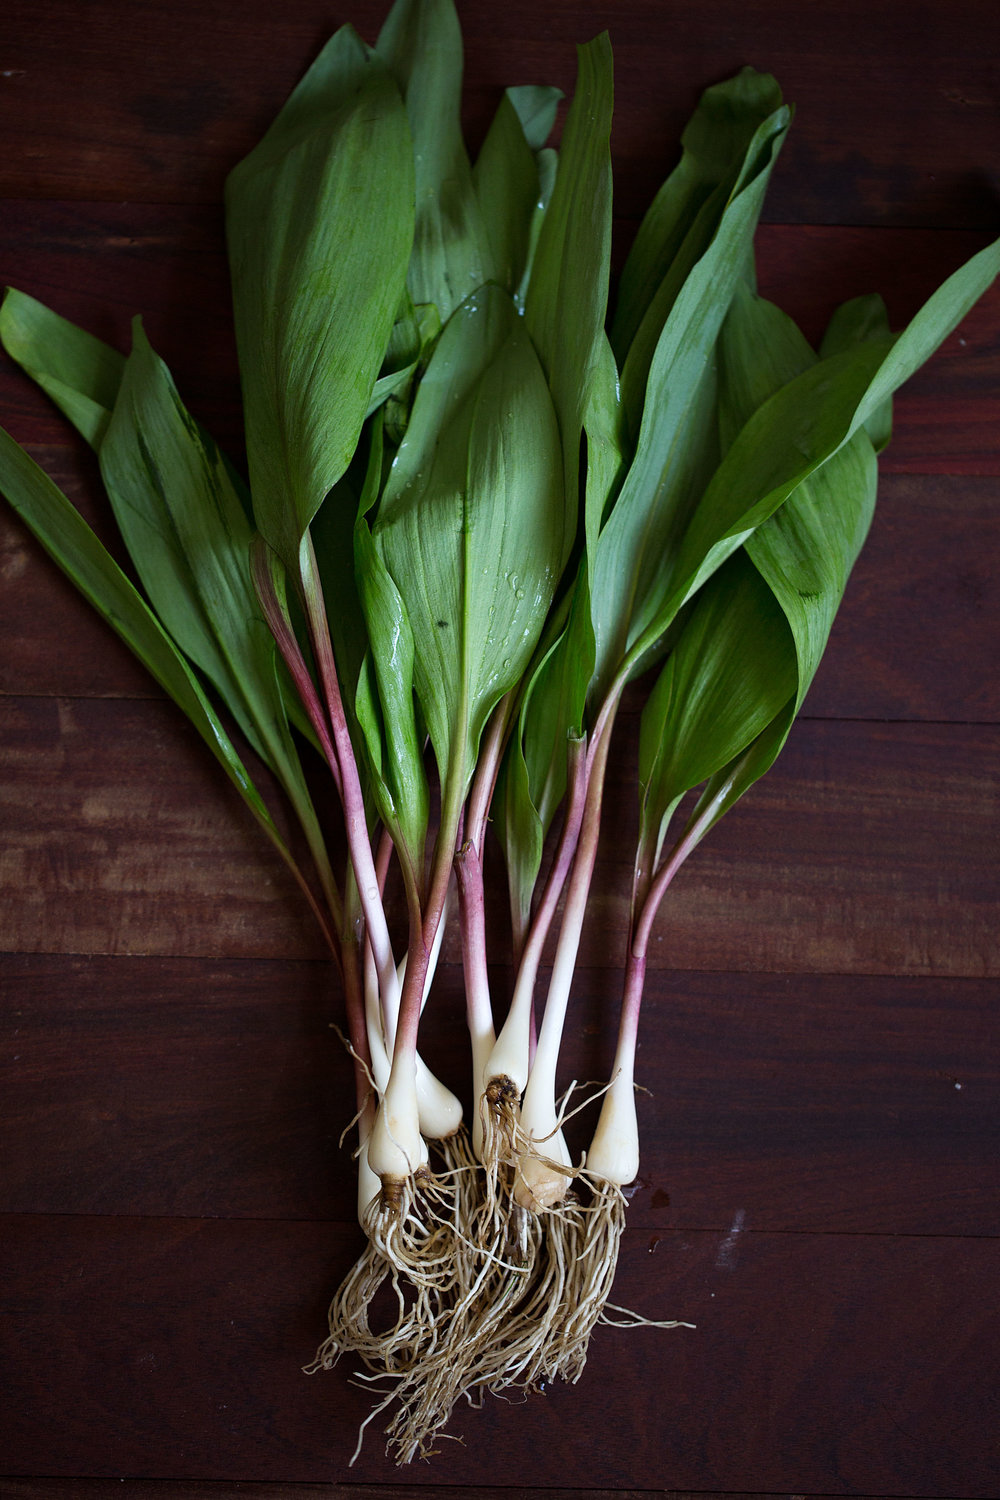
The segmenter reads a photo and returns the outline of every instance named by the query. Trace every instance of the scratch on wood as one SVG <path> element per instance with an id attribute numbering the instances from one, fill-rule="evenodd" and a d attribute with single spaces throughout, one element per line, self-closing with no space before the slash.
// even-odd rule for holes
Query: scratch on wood
<path id="1" fill-rule="evenodd" d="M 737 1243 L 739 1236 L 745 1228 L 746 1216 L 745 1210 L 739 1209 L 736 1213 L 730 1230 L 721 1243 L 716 1258 L 716 1269 L 733 1270 L 736 1264 L 737 1254 Z"/>

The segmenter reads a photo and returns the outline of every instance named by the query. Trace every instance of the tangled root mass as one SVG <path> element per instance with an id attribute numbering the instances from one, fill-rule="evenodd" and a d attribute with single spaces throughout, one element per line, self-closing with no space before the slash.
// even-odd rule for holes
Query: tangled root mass
<path id="1" fill-rule="evenodd" d="M 561 1204 L 535 1213 L 517 1204 L 512 1191 L 519 1151 L 528 1149 L 507 1112 L 498 1109 L 483 1167 L 476 1159 L 464 1130 L 438 1146 L 443 1160 L 436 1174 L 409 1185 L 399 1202 L 371 1207 L 365 1250 L 336 1293 L 329 1311 L 329 1333 L 307 1371 L 331 1368 L 344 1355 L 353 1356 L 363 1367 L 356 1380 L 374 1386 L 379 1398 L 361 1429 L 356 1458 L 368 1423 L 388 1409 L 387 1448 L 400 1464 L 431 1456 L 459 1400 L 478 1406 L 487 1393 L 505 1396 L 537 1390 L 556 1379 L 577 1382 L 585 1366 L 591 1333 L 598 1323 L 622 1321 L 605 1315 L 625 1222 L 625 1198 L 619 1188 L 579 1172 Z M 630 1325 L 649 1321 L 627 1313 Z"/>

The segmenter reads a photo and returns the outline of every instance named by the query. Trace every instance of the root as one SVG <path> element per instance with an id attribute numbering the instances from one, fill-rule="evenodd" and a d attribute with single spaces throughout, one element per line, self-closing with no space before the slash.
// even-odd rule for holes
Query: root
<path id="1" fill-rule="evenodd" d="M 344 1354 L 354 1354 L 372 1374 L 399 1376 L 418 1365 L 438 1338 L 441 1314 L 458 1274 L 455 1251 L 456 1225 L 461 1222 L 461 1210 L 456 1211 L 457 1175 L 446 1173 L 438 1179 L 426 1167 L 405 1182 L 395 1183 L 372 1202 L 365 1215 L 366 1247 L 334 1296 L 328 1314 L 329 1334 L 306 1371 L 332 1368 Z M 383 1312 L 378 1328 L 372 1328 L 371 1311 L 375 1297 L 385 1289 L 389 1313 Z"/>
<path id="2" fill-rule="evenodd" d="M 392 1273 L 416 1287 L 440 1295 L 448 1286 L 455 1274 L 452 1250 L 454 1215 L 454 1184 L 437 1179 L 427 1168 L 422 1168 L 410 1178 L 394 1183 L 373 1201 L 366 1213 L 364 1227 L 370 1242 Z"/>
<path id="3" fill-rule="evenodd" d="M 483 1195 L 485 1203 L 493 1210 L 498 1209 L 507 1196 L 503 1190 L 506 1186 L 520 1154 L 519 1091 L 512 1079 L 504 1076 L 491 1079 L 479 1100 L 483 1139 L 482 1145 Z"/>
<path id="4" fill-rule="evenodd" d="M 369 1244 L 335 1296 L 330 1311 L 330 1333 L 309 1369 L 329 1368 L 345 1353 L 354 1353 L 366 1371 L 355 1378 L 382 1389 L 359 1434 L 358 1450 L 368 1425 L 390 1407 L 394 1410 L 384 1430 L 388 1449 L 400 1465 L 432 1455 L 459 1400 L 479 1406 L 487 1392 L 506 1397 L 541 1389 L 558 1378 L 574 1383 L 583 1372 L 593 1331 L 600 1324 L 665 1327 L 692 1326 L 653 1322 L 609 1303 L 625 1222 L 626 1200 L 621 1189 L 586 1172 L 547 1161 L 519 1128 L 514 1107 L 501 1091 L 486 1105 L 484 1163 L 476 1162 L 466 1131 L 434 1144 L 442 1162 L 437 1172 L 403 1185 L 400 1194 L 375 1202 L 368 1217 Z M 533 1211 L 520 1206 L 514 1196 L 519 1164 L 527 1153 L 566 1175 L 568 1189 L 561 1203 Z M 373 1328 L 372 1303 L 393 1309 Z"/>

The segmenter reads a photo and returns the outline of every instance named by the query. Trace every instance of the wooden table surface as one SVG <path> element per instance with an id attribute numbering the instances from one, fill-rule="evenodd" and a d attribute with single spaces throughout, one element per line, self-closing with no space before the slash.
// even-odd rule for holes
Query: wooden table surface
<path id="1" fill-rule="evenodd" d="M 333 1030 L 340 998 L 293 888 L 187 727 L 7 513 L 0 514 L 0 940 L 2 1111 L 3 1497 L 260 1500 L 369 1489 L 383 1495 L 771 1494 L 976 1497 L 1000 1494 L 998 1383 L 997 721 L 1000 716 L 1000 292 L 994 288 L 899 398 L 872 537 L 852 579 L 828 654 L 781 762 L 690 860 L 660 914 L 639 1055 L 643 1152 L 615 1296 L 652 1316 L 690 1319 L 696 1331 L 598 1331 L 583 1380 L 518 1404 L 459 1410 L 434 1462 L 396 1472 L 373 1435 L 348 1469 L 367 1399 L 346 1369 L 306 1379 L 330 1292 L 359 1249 L 351 1162 L 337 1141 L 350 1113 L 350 1073 Z M 678 133 L 701 89 L 748 62 L 775 72 L 798 111 L 758 235 L 761 285 L 817 338 L 837 301 L 877 288 L 898 327 L 948 272 L 1000 231 L 1000 13 L 992 0 L 709 1 L 465 0 L 469 132 L 475 143 L 507 82 L 574 80 L 573 44 L 609 27 L 616 56 L 616 263 L 675 154 Z M 327 34 L 345 18 L 373 39 L 382 3 L 7 0 L 0 26 L 0 276 L 121 346 L 136 311 L 198 418 L 238 455 L 241 431 L 219 199 L 225 172 L 255 141 Z M 634 715 L 626 716 L 566 1063 L 566 1079 L 606 1076 L 627 904 Z M 93 462 L 28 381 L 3 359 L 0 417 L 106 533 L 108 517 Z M 449 1082 L 464 1091 L 458 946 L 449 938 L 427 1044 Z"/>

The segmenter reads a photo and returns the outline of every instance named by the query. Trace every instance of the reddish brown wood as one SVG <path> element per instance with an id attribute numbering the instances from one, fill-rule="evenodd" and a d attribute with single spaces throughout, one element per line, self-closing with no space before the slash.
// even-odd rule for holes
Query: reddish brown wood
<path id="1" fill-rule="evenodd" d="M 637 216 L 675 156 L 677 137 L 702 88 L 750 64 L 775 72 L 798 113 L 768 212 L 773 222 L 842 223 L 897 222 L 995 227 L 997 218 L 987 179 L 1000 150 L 994 72 L 996 21 L 989 0 L 957 0 L 949 7 L 850 4 L 801 6 L 786 0 L 708 6 L 695 22 L 679 0 L 642 0 L 624 7 L 590 0 L 554 0 L 541 23 L 536 5 L 462 5 L 467 51 L 467 119 L 474 140 L 484 131 L 502 87 L 513 82 L 553 82 L 571 91 L 575 72 L 574 45 L 608 27 L 616 53 L 618 196 L 620 208 Z M 388 6 L 369 0 L 331 10 L 313 2 L 282 11 L 256 0 L 231 10 L 105 0 L 82 9 L 70 0 L 49 0 L 41 18 L 31 0 L 11 0 L 7 10 L 2 131 L 9 144 L 0 173 L 0 194 L 10 197 L 124 199 L 165 202 L 218 201 L 227 167 L 252 145 L 322 43 L 339 21 L 349 18 L 372 40 Z"/>
<path id="2" fill-rule="evenodd" d="M 238 457 L 242 441 L 222 218 L 215 207 L 135 204 L 39 203 L 7 202 L 0 228 L 0 263 L 4 282 L 29 293 L 124 351 L 129 347 L 131 318 L 141 313 L 149 339 L 168 364 L 187 403 L 222 445 Z M 950 273 L 987 242 L 983 232 L 824 226 L 764 225 L 757 238 L 761 290 L 799 320 L 810 339 L 817 343 L 835 306 L 851 297 L 878 291 L 885 297 L 893 328 L 901 327 Z M 997 474 L 996 433 L 1000 419 L 1000 288 L 992 288 L 934 358 L 897 397 L 894 439 L 881 461 L 883 471 Z M 21 442 L 52 446 L 67 443 L 64 420 L 5 357 L 0 364 L 0 402 L 8 425 Z M 616 223 L 617 260 L 622 259 L 635 225 Z"/>
<path id="3" fill-rule="evenodd" d="M 369 1500 L 418 1500 L 426 1491 L 420 1486 L 389 1484 L 374 1486 L 352 1484 L 323 1486 L 213 1482 L 193 1484 L 183 1482 L 128 1480 L 106 1480 L 12 1479 L 5 1485 L 5 1500 L 62 1500 L 69 1495 L 84 1500 L 176 1500 Z M 620 1490 L 569 1489 L 559 1486 L 559 1500 L 574 1500 L 585 1496 L 589 1500 L 644 1500 L 650 1491 Z M 503 1500 L 551 1500 L 552 1489 L 503 1487 Z M 778 1496 L 712 1495 L 702 1491 L 696 1496 L 672 1491 L 672 1500 L 779 1500 Z M 478 1485 L 473 1488 L 448 1486 L 449 1500 L 477 1500 L 485 1491 Z M 810 1500 L 828 1500 L 819 1495 Z"/>
<path id="4" fill-rule="evenodd" d="M 639 1181 L 630 1194 L 630 1223 L 655 1232 L 676 1226 L 724 1232 L 739 1213 L 754 1229 L 916 1234 L 994 1234 L 995 1163 L 1000 1149 L 995 986 L 985 982 L 666 972 L 649 976 L 639 1060 L 642 1161 Z M 9 1012 L 4 1024 L 5 1167 L 0 1212 L 352 1219 L 355 1175 L 347 1153 L 336 1146 L 353 1110 L 351 1069 L 330 1024 L 342 1016 L 338 988 L 323 964 L 24 957 L 3 961 Z M 602 1079 L 611 1067 L 610 1035 L 618 999 L 618 975 L 609 968 L 579 974 L 561 1081 Z M 458 1020 L 461 975 L 447 967 L 421 1029 L 425 1055 L 442 1078 L 469 1103 L 469 1063 Z M 583 1149 L 597 1114 L 593 1107 L 568 1128 L 574 1148 Z M 507 991 L 509 972 L 498 967 L 493 975 L 498 1009 Z"/>
<path id="5" fill-rule="evenodd" d="M 992 561 L 1000 552 L 1000 511 L 994 479 L 884 474 L 875 522 L 848 589 L 830 644 L 804 709 L 805 716 L 946 721 L 996 722 L 1000 717 L 1000 663 L 997 658 L 1000 616 L 1000 584 Z M 0 594 L 0 635 L 6 646 L 0 665 L 0 692 L 77 697 L 161 697 L 159 688 L 35 544 L 12 512 L 0 510 L 0 566 L 5 582 Z M 88 517 L 123 563 L 111 520 L 85 455 L 72 448 L 36 449 L 34 455 Z"/>
<path id="6" fill-rule="evenodd" d="M 995 1474 L 995 1429 L 991 1421 L 997 1341 L 983 1302 L 999 1270 L 995 1240 L 758 1233 L 733 1225 L 723 1234 L 630 1232 L 620 1262 L 618 1298 L 650 1314 L 690 1318 L 697 1330 L 600 1330 L 581 1382 L 514 1405 L 490 1400 L 481 1411 L 459 1410 L 451 1430 L 464 1441 L 445 1445 L 434 1466 L 405 1474 L 413 1486 L 478 1485 L 509 1463 L 528 1466 L 538 1487 L 738 1491 L 991 1496 Z M 4 1327 L 10 1383 L 5 1461 L 13 1473 L 168 1476 L 211 1481 L 252 1472 L 259 1481 L 398 1483 L 402 1478 L 382 1456 L 373 1433 L 353 1470 L 346 1467 L 370 1396 L 350 1383 L 347 1370 L 309 1379 L 298 1373 L 320 1332 L 327 1293 L 355 1250 L 355 1231 L 308 1223 L 26 1216 L 11 1220 L 1 1253 L 7 1269 Z"/>
<path id="7" fill-rule="evenodd" d="M 931 476 L 883 475 L 873 526 L 851 579 L 826 652 L 803 709 L 806 716 L 996 723 L 1000 706 L 1000 586 L 994 561 L 1000 554 L 1000 509 L 997 480 L 955 476 Z"/>
<path id="8" fill-rule="evenodd" d="M 128 1480 L 101 1480 L 15 1479 L 7 1482 L 4 1500 L 62 1500 L 69 1495 L 84 1500 L 178 1500 L 369 1500 L 417 1500 L 426 1492 L 419 1486 L 388 1484 L 373 1486 L 352 1484 L 323 1486 L 213 1482 L 190 1484 L 184 1482 Z M 589 1500 L 642 1500 L 650 1491 L 576 1489 L 559 1486 L 559 1500 L 574 1500 L 585 1496 Z M 779 1500 L 779 1496 L 755 1495 L 714 1495 L 701 1491 L 697 1496 L 671 1491 L 672 1500 Z M 504 1486 L 502 1493 L 505 1500 L 551 1500 L 552 1490 Z M 478 1485 L 473 1488 L 448 1486 L 449 1500 L 476 1500 L 486 1492 Z M 817 1495 L 809 1500 L 828 1500 Z"/>
<path id="9" fill-rule="evenodd" d="M 990 915 L 996 899 L 995 731 L 988 727 L 805 721 L 797 726 L 777 766 L 713 832 L 677 878 L 665 902 L 650 967 L 985 976 L 998 972 Z M 321 940 L 294 884 L 194 735 L 168 703 L 89 700 L 7 699 L 4 712 L 3 763 L 8 781 L 7 854 L 0 872 L 0 942 L 12 951 L 161 954 L 223 958 L 321 956 Z M 606 831 L 581 958 L 585 964 L 619 963 L 626 925 L 636 794 L 628 741 L 635 735 L 635 717 L 623 720 L 621 757 L 609 773 Z M 491 909 L 502 927 L 503 899 L 499 884 L 491 884 Z M 445 954 L 458 961 L 454 937 Z"/>
<path id="10" fill-rule="evenodd" d="M 582 1383 L 519 1406 L 461 1412 L 434 1466 L 397 1475 L 371 1438 L 356 1469 L 346 1467 L 368 1399 L 343 1372 L 309 1382 L 297 1372 L 320 1336 L 328 1293 L 357 1250 L 350 1165 L 335 1143 L 352 1107 L 347 1063 L 329 1026 L 340 1001 L 294 886 L 173 711 L 5 515 L 0 522 L 0 1090 L 5 1125 L 0 1240 L 5 1385 L 0 1490 L 14 1499 L 273 1500 L 316 1494 L 567 1496 L 990 1496 L 996 1495 L 997 1090 L 996 960 L 997 480 L 1000 475 L 1000 292 L 995 288 L 898 399 L 879 513 L 819 676 L 782 762 L 692 858 L 665 904 L 651 961 L 640 1054 L 643 1155 L 616 1297 L 651 1314 L 691 1316 L 697 1332 L 601 1332 Z M 462 0 L 473 142 L 511 79 L 574 80 L 573 43 L 610 25 L 616 57 L 616 265 L 665 170 L 698 91 L 748 61 L 773 69 L 798 108 L 757 240 L 760 283 L 816 340 L 840 299 L 880 289 L 898 327 L 949 272 L 997 231 L 997 17 L 991 0 L 933 3 L 649 0 L 494 6 Z M 123 348 L 137 311 L 197 416 L 238 457 L 242 438 L 219 197 L 224 174 L 259 133 L 344 10 L 297 6 L 7 0 L 0 44 L 0 280 L 21 286 Z M 565 1062 L 566 1079 L 606 1075 L 625 922 L 635 790 L 616 770 Z M 0 360 L 0 419 L 38 454 L 106 535 L 108 517 L 94 468 L 29 381 Z M 467 1065 L 454 1028 L 462 987 L 452 941 L 424 1036 L 446 1079 L 465 1094 Z M 387 6 L 361 0 L 349 14 L 371 38 Z M 489 866 L 491 918 L 505 929 L 497 862 Z M 635 741 L 634 701 L 622 724 L 623 746 Z M 510 982 L 498 948 L 497 997 Z"/>

